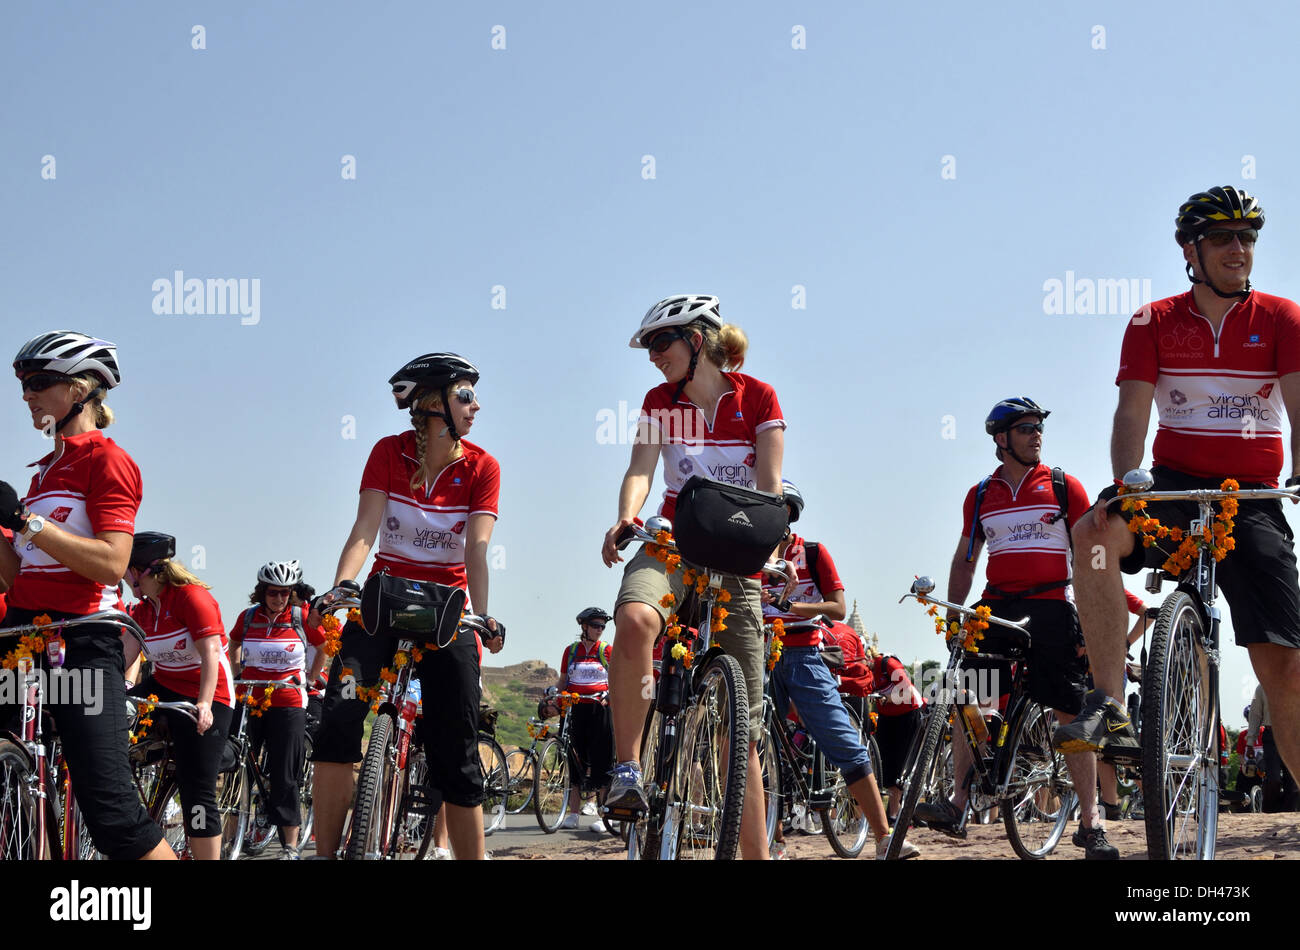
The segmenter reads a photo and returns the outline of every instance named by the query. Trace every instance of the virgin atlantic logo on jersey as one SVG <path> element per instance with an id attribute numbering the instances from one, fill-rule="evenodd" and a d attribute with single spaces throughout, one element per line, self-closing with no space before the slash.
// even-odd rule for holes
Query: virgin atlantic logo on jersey
<path id="1" fill-rule="evenodd" d="M 1211 407 L 1207 416 L 1212 419 L 1239 419 L 1251 417 L 1260 422 L 1271 421 L 1272 413 L 1261 404 L 1261 398 L 1258 394 L 1244 395 L 1222 393 L 1210 397 Z"/>
<path id="2" fill-rule="evenodd" d="M 418 529 L 412 543 L 417 548 L 426 550 L 438 548 L 449 549 L 455 549 L 460 547 L 451 531 L 439 531 L 432 529 Z"/>
<path id="3" fill-rule="evenodd" d="M 466 521 L 459 521 L 451 529 L 452 533 L 457 535 L 461 534 L 466 524 Z"/>
<path id="4" fill-rule="evenodd" d="M 746 456 L 744 461 L 744 465 L 751 468 L 755 465 L 756 461 L 756 454 L 752 452 Z"/>
<path id="5" fill-rule="evenodd" d="M 186 647 L 188 638 L 182 637 L 175 642 L 172 646 L 172 650 L 184 650 Z"/>
<path id="6" fill-rule="evenodd" d="M 720 464 L 715 466 L 709 466 L 708 471 L 713 479 L 730 484 L 735 484 L 751 488 L 756 487 L 753 479 L 749 477 L 750 467 L 745 465 L 728 465 Z"/>
<path id="7" fill-rule="evenodd" d="M 1270 398 L 1274 385 L 1273 383 L 1267 383 L 1256 393 L 1260 398 L 1266 400 Z"/>
<path id="8" fill-rule="evenodd" d="M 67 507 L 58 507 L 51 512 L 48 519 L 63 524 L 71 513 L 71 508 Z"/>

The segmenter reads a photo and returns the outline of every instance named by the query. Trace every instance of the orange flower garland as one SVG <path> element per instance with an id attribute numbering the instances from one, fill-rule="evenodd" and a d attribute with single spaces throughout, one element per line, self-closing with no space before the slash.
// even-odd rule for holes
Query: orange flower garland
<path id="1" fill-rule="evenodd" d="M 150 715 L 160 698 L 155 694 L 149 694 L 146 700 L 139 703 L 137 708 L 138 718 L 137 723 L 140 728 L 138 732 L 129 732 L 129 742 L 133 745 L 137 744 L 145 735 L 149 727 L 153 725 L 153 721 Z"/>
<path id="2" fill-rule="evenodd" d="M 335 615 L 327 613 L 322 622 L 322 628 L 325 633 L 325 641 L 321 649 L 327 657 L 335 657 L 341 649 L 341 623 Z"/>
<path id="3" fill-rule="evenodd" d="M 783 652 L 783 645 L 784 625 L 782 620 L 778 618 L 772 622 L 773 634 L 767 662 L 767 668 L 770 672 L 780 660 Z"/>
<path id="4" fill-rule="evenodd" d="M 1129 532 L 1141 536 L 1143 547 L 1155 546 L 1168 556 L 1161 569 L 1175 578 L 1189 569 L 1203 548 L 1208 549 L 1216 562 L 1224 560 L 1228 552 L 1235 549 L 1235 540 L 1231 537 L 1239 507 L 1237 499 L 1229 497 L 1220 502 L 1220 512 L 1216 514 L 1212 525 L 1205 526 L 1199 534 L 1192 534 L 1180 528 L 1164 526 L 1159 520 L 1142 514 L 1147 506 L 1146 500 L 1134 499 L 1122 501 L 1121 510 L 1135 512 L 1128 524 Z M 1229 478 L 1221 483 L 1220 488 L 1225 491 L 1237 491 L 1240 486 L 1236 480 Z M 1157 542 L 1166 538 L 1180 546 L 1171 554 Z M 1120 495 L 1126 494 L 1121 488 Z"/>
<path id="5" fill-rule="evenodd" d="M 989 628 L 988 619 L 991 615 L 991 608 L 985 604 L 975 608 L 974 615 L 969 617 L 960 625 L 955 621 L 949 622 L 938 616 L 938 606 L 931 603 L 923 596 L 918 594 L 916 598 L 919 604 L 928 605 L 926 613 L 934 618 L 937 633 L 945 636 L 946 643 L 959 634 L 964 634 L 963 649 L 972 653 L 978 653 L 978 641 L 984 639 L 984 631 Z"/>

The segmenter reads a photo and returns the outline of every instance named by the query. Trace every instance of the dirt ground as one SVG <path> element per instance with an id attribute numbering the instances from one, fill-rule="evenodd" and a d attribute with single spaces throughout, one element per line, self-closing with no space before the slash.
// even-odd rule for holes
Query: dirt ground
<path id="1" fill-rule="evenodd" d="M 1275 860 L 1300 858 L 1300 813 L 1283 814 L 1220 814 L 1216 860 Z M 614 860 L 626 858 L 624 845 L 613 837 L 596 837 L 587 832 L 562 832 L 506 846 L 504 841 L 487 839 L 493 859 L 539 859 Z M 967 840 L 956 840 L 926 829 L 914 829 L 911 840 L 923 850 L 918 860 L 982 859 L 987 860 L 1017 860 L 1006 838 L 1005 827 L 1000 823 L 969 826 Z M 1144 824 L 1139 820 L 1107 823 L 1109 840 L 1119 848 L 1122 860 L 1146 860 Z M 787 835 L 788 858 L 798 860 L 836 859 L 825 837 L 794 833 Z M 1082 858 L 1082 851 L 1069 843 L 1069 831 L 1049 860 L 1074 860 Z"/>

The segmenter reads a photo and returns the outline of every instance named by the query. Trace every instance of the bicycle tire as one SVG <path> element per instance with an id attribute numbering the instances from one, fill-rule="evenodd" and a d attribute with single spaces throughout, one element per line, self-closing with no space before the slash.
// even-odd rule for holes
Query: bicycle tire
<path id="1" fill-rule="evenodd" d="M 506 803 L 509 785 L 509 776 L 505 753 L 498 742 L 488 734 L 480 733 L 478 737 L 478 749 L 485 796 L 482 807 L 483 813 L 484 835 L 489 836 L 505 824 L 506 816 Z"/>
<path id="2" fill-rule="evenodd" d="M 0 740 L 0 860 L 35 860 L 39 851 L 37 810 L 40 801 L 30 793 L 29 778 L 32 772 L 30 761 L 24 749 L 9 740 Z"/>
<path id="3" fill-rule="evenodd" d="M 188 852 L 188 838 L 179 786 L 174 778 L 165 778 L 156 783 L 151 793 L 151 803 L 149 809 L 149 816 L 162 830 L 164 839 L 178 857 L 186 856 Z"/>
<path id="4" fill-rule="evenodd" d="M 819 809 L 823 830 L 834 852 L 841 858 L 852 859 L 860 855 L 868 838 L 870 831 L 865 815 L 845 781 L 841 771 L 833 767 L 819 746 L 817 753 L 822 759 L 822 776 L 835 779 L 831 794 L 831 805 L 827 808 Z M 850 722 L 861 740 L 863 734 L 861 724 L 855 712 L 845 706 Z M 867 751 L 870 758 L 870 743 Z"/>
<path id="5" fill-rule="evenodd" d="M 1052 749 L 1051 740 L 1053 714 L 1035 702 L 1028 702 L 1021 709 L 1011 735 L 1007 793 L 1000 803 L 1008 839 L 1014 852 L 1023 860 L 1041 860 L 1054 850 L 1061 838 L 1073 812 L 1075 797 L 1063 754 Z"/>
<path id="6" fill-rule="evenodd" d="M 1198 601 L 1181 588 L 1166 597 L 1156 620 L 1142 686 L 1144 735 L 1142 746 L 1142 770 L 1148 856 L 1152 859 L 1213 859 L 1217 832 L 1218 788 L 1217 719 L 1208 661 L 1202 641 L 1205 626 Z"/>
<path id="7" fill-rule="evenodd" d="M 904 793 L 886 852 L 886 860 L 898 860 L 924 786 L 929 785 L 938 757 L 939 747 L 944 732 L 948 729 L 950 704 L 937 701 L 931 705 L 929 718 L 924 733 L 920 735 L 915 755 L 905 768 Z"/>
<path id="8" fill-rule="evenodd" d="M 390 784 L 395 770 L 395 749 L 391 748 L 395 727 L 394 716 L 389 712 L 382 712 L 374 720 L 358 780 L 349 834 L 344 853 L 345 860 L 370 860 L 382 858 L 389 843 L 389 837 L 385 832 L 385 818 L 381 812 L 385 807 L 386 789 Z"/>
<path id="9" fill-rule="evenodd" d="M 766 829 L 769 849 L 773 846 L 782 815 L 784 781 L 782 771 L 782 758 L 779 739 L 776 730 L 775 713 L 769 708 L 764 717 L 764 728 L 758 751 L 759 758 L 763 779 Z"/>
<path id="10" fill-rule="evenodd" d="M 245 768 L 242 764 L 217 775 L 216 797 L 222 833 L 221 860 L 237 861 L 242 853 L 248 818 L 246 799 L 247 778 Z"/>
<path id="11" fill-rule="evenodd" d="M 548 834 L 554 833 L 560 826 L 567 814 L 570 788 L 570 772 L 567 752 L 562 749 L 557 739 L 550 739 L 543 746 L 538 758 L 536 787 L 533 799 L 534 811 L 539 826 Z"/>
<path id="12" fill-rule="evenodd" d="M 533 795 L 535 778 L 535 763 L 532 754 L 527 750 L 517 748 L 507 754 L 507 767 L 509 774 L 509 794 L 507 798 L 506 815 L 520 814 L 531 805 Z"/>
<path id="13" fill-rule="evenodd" d="M 299 800 L 300 822 L 298 842 L 298 850 L 305 848 L 311 838 L 314 824 L 314 763 L 312 759 L 314 748 L 312 739 L 309 734 L 305 741 L 303 765 L 299 787 Z"/>
<path id="14" fill-rule="evenodd" d="M 749 720 L 745 678 L 736 658 L 720 653 L 703 668 L 695 685 L 693 700 L 682 718 L 682 747 L 677 762 L 674 802 L 669 806 L 677 808 L 676 846 L 670 857 L 677 859 L 733 860 L 738 847 L 745 796 L 749 753 Z"/>
<path id="15" fill-rule="evenodd" d="M 644 787 L 648 801 L 648 808 L 635 823 L 624 823 L 626 830 L 627 856 L 629 860 L 658 860 L 661 843 L 663 796 L 656 764 L 662 728 L 662 715 L 654 707 L 653 702 L 648 710 L 642 735 L 640 761 Z"/>

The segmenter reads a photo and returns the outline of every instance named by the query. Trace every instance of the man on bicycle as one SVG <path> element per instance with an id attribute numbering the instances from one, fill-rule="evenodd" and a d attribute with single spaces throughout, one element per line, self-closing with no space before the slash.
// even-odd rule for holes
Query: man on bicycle
<path id="1" fill-rule="evenodd" d="M 988 542 L 987 581 L 981 602 L 997 617 L 1011 621 L 1029 617 L 1028 695 L 1042 706 L 1055 710 L 1058 723 L 1070 723 L 1083 705 L 1087 664 L 1082 656 L 1083 640 L 1071 595 L 1070 532 L 1090 504 L 1080 481 L 1041 462 L 1043 424 L 1049 412 L 1025 396 L 1000 401 L 986 418 L 986 432 L 993 437 L 1000 466 L 987 478 L 971 488 L 965 499 L 962 537 L 952 560 L 948 585 L 948 602 L 962 603 L 970 591 L 980 550 Z M 1096 757 L 1090 752 L 1065 757 L 1081 806 L 1081 829 L 1076 838 L 1090 859 L 1117 859 L 1119 851 L 1108 842 L 1096 806 Z M 953 741 L 953 766 L 957 783 L 953 800 L 920 804 L 915 814 L 940 831 L 958 825 L 970 791 L 963 781 L 972 766 L 969 746 L 963 741 Z M 996 703 L 997 695 L 1011 689 L 1010 664 L 975 657 L 966 661 L 965 670 L 991 669 L 997 690 L 980 699 L 981 704 Z M 1001 638 L 993 629 L 978 646 L 983 652 L 998 653 Z"/>
<path id="2" fill-rule="evenodd" d="M 844 588 L 829 552 L 819 544 L 808 542 L 787 530 L 787 535 L 772 556 L 787 559 L 798 572 L 798 585 L 789 602 L 778 607 L 781 585 L 766 586 L 761 594 L 767 623 L 779 619 L 786 625 L 800 624 L 804 629 L 792 629 L 784 635 L 782 655 L 771 671 L 771 686 L 778 716 L 784 717 L 792 704 L 801 722 L 841 775 L 870 825 L 877 842 L 877 857 L 883 856 L 889 841 L 889 825 L 868 752 L 841 699 L 835 679 L 820 655 L 823 628 L 806 624 L 819 615 L 842 621 L 847 611 Z M 802 495 L 790 481 L 782 482 L 790 525 L 799 519 L 805 503 Z M 900 858 L 911 858 L 921 853 L 911 842 L 904 842 Z"/>
<path id="3" fill-rule="evenodd" d="M 1106 511 L 1105 503 L 1116 495 L 1122 475 L 1141 465 L 1153 398 L 1160 414 L 1151 470 L 1155 490 L 1217 489 L 1225 478 L 1235 478 L 1243 489 L 1275 487 L 1284 458 L 1283 416 L 1291 422 L 1292 486 L 1300 459 L 1300 309 L 1293 301 L 1252 290 L 1249 280 L 1256 240 L 1265 218 L 1255 197 L 1228 185 L 1195 194 L 1178 208 L 1175 237 L 1193 285 L 1189 292 L 1152 303 L 1132 317 L 1124 337 L 1117 380 L 1119 398 L 1112 429 L 1111 458 L 1116 485 L 1105 488 L 1094 508 L 1074 528 L 1073 542 L 1080 569 L 1076 577 L 1078 604 L 1096 684 L 1077 722 L 1055 733 L 1062 749 L 1102 749 L 1117 757 L 1134 757 L 1138 746 L 1122 699 L 1126 625 L 1121 573 L 1137 573 L 1145 566 L 1161 566 L 1168 554 L 1137 545 L 1122 513 Z M 1216 581 L 1229 605 L 1237 644 L 1246 646 L 1256 674 L 1270 701 L 1279 752 L 1293 771 L 1300 767 L 1300 590 L 1291 533 L 1278 500 L 1242 500 L 1235 521 L 1235 550 L 1216 566 Z M 1187 527 L 1198 506 L 1174 502 L 1151 502 L 1144 512 L 1167 526 Z"/>
<path id="4" fill-rule="evenodd" d="M 604 788 L 608 784 L 613 755 L 613 731 L 607 703 L 602 700 L 574 704 L 570 721 L 570 774 L 572 778 L 569 807 L 570 813 L 560 827 L 568 829 L 577 829 L 582 793 Z M 589 607 L 577 615 L 581 638 L 565 648 L 561 659 L 559 689 L 585 696 L 607 693 L 609 686 L 609 666 L 613 646 L 602 641 L 602 634 L 611 616 L 600 607 Z M 603 819 L 598 817 L 589 830 L 603 835 L 606 831 Z"/>

